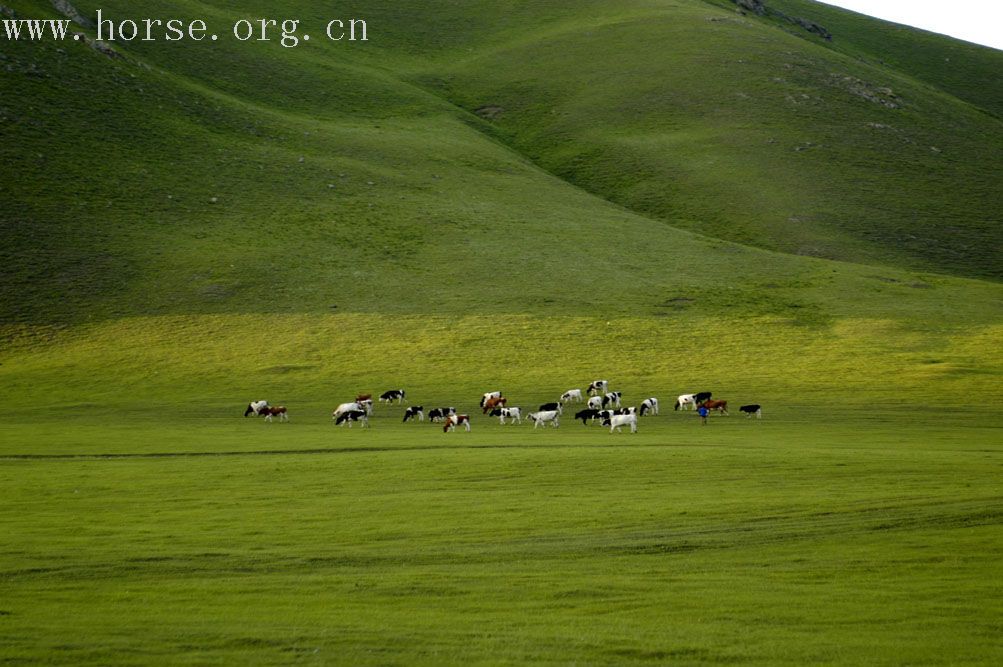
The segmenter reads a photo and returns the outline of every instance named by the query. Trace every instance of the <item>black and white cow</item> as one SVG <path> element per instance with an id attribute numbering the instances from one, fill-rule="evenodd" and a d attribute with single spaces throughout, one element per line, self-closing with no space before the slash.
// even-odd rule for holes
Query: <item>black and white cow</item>
<path id="1" fill-rule="evenodd" d="M 574 415 L 576 420 L 580 419 L 585 426 L 589 420 L 595 420 L 599 419 L 600 411 L 596 409 L 586 409 L 578 412 Z"/>
<path id="2" fill-rule="evenodd" d="M 501 398 L 502 394 L 500 391 L 495 391 L 491 392 L 487 392 L 483 394 L 479 404 L 482 409 L 488 400 L 488 399 L 493 398 Z"/>
<path id="3" fill-rule="evenodd" d="M 649 412 L 654 415 L 659 415 L 659 405 L 657 397 L 651 397 L 644 400 L 641 404 L 639 415 L 642 416 Z"/>
<path id="4" fill-rule="evenodd" d="M 621 392 L 609 392 L 604 395 L 602 401 L 602 407 L 605 408 L 610 405 L 614 405 L 619 408 L 621 405 Z"/>
<path id="5" fill-rule="evenodd" d="M 499 417 L 500 422 L 503 426 L 506 422 L 506 418 L 511 419 L 512 423 L 521 423 L 521 409 L 518 407 L 507 408 L 503 407 L 493 409 L 489 414 L 489 416 Z"/>
<path id="6" fill-rule="evenodd" d="M 591 396 L 587 402 L 587 408 L 597 410 L 602 409 L 603 405 L 603 397 L 599 396 Z"/>
<path id="7" fill-rule="evenodd" d="M 368 415 L 365 411 L 359 410 L 351 410 L 343 413 L 336 418 L 336 425 L 341 425 L 347 422 L 350 429 L 353 422 L 359 422 L 363 428 L 369 427 Z"/>
<path id="8" fill-rule="evenodd" d="M 444 407 L 442 408 L 434 408 L 430 410 L 428 416 L 430 421 L 433 422 L 443 421 L 448 417 L 456 414 L 456 409 L 453 407 Z"/>
<path id="9" fill-rule="evenodd" d="M 382 402 L 391 403 L 396 400 L 399 404 L 404 402 L 406 394 L 405 389 L 393 389 L 382 393 L 379 397 L 379 401 Z"/>
<path id="10" fill-rule="evenodd" d="M 750 404 L 748 405 L 744 405 L 739 408 L 740 412 L 746 413 L 750 419 L 754 414 L 757 419 L 761 419 L 761 414 L 762 412 L 760 404 Z"/>
<path id="11" fill-rule="evenodd" d="M 405 410 L 403 421 L 404 422 L 417 418 L 418 421 L 424 421 L 424 417 L 423 406 L 411 406 Z"/>
<path id="12" fill-rule="evenodd" d="M 587 389 L 587 393 L 590 395 L 599 395 L 608 392 L 608 380 L 596 380 L 591 383 Z"/>

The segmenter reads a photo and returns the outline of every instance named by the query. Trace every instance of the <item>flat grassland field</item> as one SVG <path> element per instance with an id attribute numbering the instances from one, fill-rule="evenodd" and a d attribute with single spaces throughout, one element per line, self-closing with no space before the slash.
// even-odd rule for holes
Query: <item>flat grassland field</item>
<path id="1" fill-rule="evenodd" d="M 247 401 L 222 396 L 212 366 L 205 397 L 170 395 L 190 358 L 167 353 L 174 343 L 146 340 L 142 347 L 153 360 L 147 380 L 108 390 L 115 372 L 86 357 L 88 339 L 23 356 L 3 366 L 9 386 L 54 402 L 21 406 L 0 424 L 3 541 L 0 616 L 6 660 L 73 664 L 345 662 L 350 664 L 728 662 L 995 663 L 1001 658 L 1003 471 L 999 411 L 990 405 L 923 402 L 923 390 L 875 401 L 884 389 L 853 384 L 852 375 L 795 373 L 791 364 L 811 363 L 820 352 L 800 341 L 797 356 L 766 349 L 765 358 L 734 366 L 706 359 L 722 386 L 692 386 L 731 400 L 731 416 L 712 415 L 705 427 L 692 412 L 675 412 L 666 377 L 640 369 L 610 388 L 623 390 L 626 406 L 658 394 L 662 414 L 642 417 L 636 434 L 580 424 L 568 410 L 558 429 L 499 424 L 476 407 L 480 392 L 500 388 L 526 411 L 570 388 L 526 365 L 501 371 L 498 383 L 450 385 L 436 374 L 436 360 L 415 361 L 409 404 L 452 405 L 472 414 L 472 432 L 443 433 L 440 424 L 400 422 L 404 407 L 377 405 L 370 429 L 334 427 L 322 377 L 307 364 L 272 369 L 246 386 L 272 386 L 291 410 L 288 424 L 241 417 Z M 358 389 L 379 392 L 397 385 L 353 377 L 329 392 L 350 399 Z M 880 374 L 884 354 L 864 344 L 854 361 Z M 736 411 L 744 393 L 765 405 L 761 421 Z M 469 355 L 470 367 L 481 378 L 492 362 Z M 525 339 L 530 363 L 546 344 Z M 396 361 L 388 344 L 376 345 L 388 364 Z M 954 369 L 985 394 L 992 388 Z M 21 372 L 39 384 L 33 389 L 18 383 Z M 558 362 L 585 376 L 567 355 Z M 678 369 L 691 364 L 680 348 Z M 46 371 L 46 353 L 59 363 Z"/>

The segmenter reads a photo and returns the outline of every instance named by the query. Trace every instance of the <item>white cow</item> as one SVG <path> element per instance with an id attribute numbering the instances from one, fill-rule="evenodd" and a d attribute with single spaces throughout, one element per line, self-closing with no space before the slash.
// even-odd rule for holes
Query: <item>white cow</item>
<path id="1" fill-rule="evenodd" d="M 554 427 L 559 427 L 559 413 L 555 410 L 549 410 L 529 414 L 528 418 L 534 422 L 534 429 L 536 429 L 538 425 L 549 423 Z"/>
<path id="2" fill-rule="evenodd" d="M 615 415 L 603 421 L 603 425 L 609 425 L 611 434 L 615 430 L 619 433 L 622 426 L 630 426 L 630 433 L 636 433 L 637 429 L 637 414 L 627 414 L 625 415 Z"/>
<path id="3" fill-rule="evenodd" d="M 689 409 L 694 410 L 696 409 L 695 400 L 695 394 L 683 394 L 678 397 L 674 409 L 677 410 L 685 410 Z"/>
<path id="4" fill-rule="evenodd" d="M 646 399 L 641 403 L 640 414 L 642 416 L 649 412 L 654 415 L 659 415 L 659 405 L 657 397 L 651 397 Z"/>
<path id="5" fill-rule="evenodd" d="M 360 411 L 368 413 L 364 407 L 358 402 L 343 403 L 336 407 L 332 414 L 332 419 L 336 421 L 344 413 L 352 411 Z"/>
<path id="6" fill-rule="evenodd" d="M 573 401 L 579 403 L 583 401 L 582 393 L 580 389 L 571 389 L 562 394 L 560 398 L 560 403 L 567 403 Z"/>
<path id="7" fill-rule="evenodd" d="M 588 408 L 598 410 L 602 409 L 603 405 L 603 398 L 600 396 L 592 396 L 588 399 L 587 406 Z"/>

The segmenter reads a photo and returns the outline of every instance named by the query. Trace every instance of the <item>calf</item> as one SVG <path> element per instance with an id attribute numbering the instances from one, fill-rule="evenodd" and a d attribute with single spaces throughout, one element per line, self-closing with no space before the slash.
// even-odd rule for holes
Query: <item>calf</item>
<path id="1" fill-rule="evenodd" d="M 588 399 L 587 406 L 589 409 L 600 410 L 603 406 L 603 398 L 600 396 L 593 396 Z"/>
<path id="2" fill-rule="evenodd" d="M 583 401 L 582 393 L 580 389 L 571 389 L 562 394 L 559 400 L 561 403 L 565 403 L 573 401 L 579 403 Z"/>
<path id="3" fill-rule="evenodd" d="M 596 380 L 591 383 L 587 389 L 587 393 L 590 395 L 596 395 L 608 392 L 608 386 L 609 382 L 606 380 Z"/>
<path id="4" fill-rule="evenodd" d="M 432 422 L 443 421 L 448 417 L 456 414 L 456 409 L 452 407 L 447 407 L 443 408 L 434 408 L 429 411 L 429 420 Z"/>
<path id="5" fill-rule="evenodd" d="M 447 417 L 443 429 L 443 433 L 455 430 L 456 425 L 463 424 L 467 432 L 471 431 L 471 427 L 469 415 L 464 414 L 458 415 L 454 414 Z"/>
<path id="6" fill-rule="evenodd" d="M 644 416 L 648 412 L 654 415 L 659 415 L 659 408 L 658 399 L 654 397 L 649 398 L 644 400 L 641 405 L 639 415 Z"/>
<path id="7" fill-rule="evenodd" d="M 563 409 L 561 403 L 552 402 L 551 403 L 547 403 L 540 406 L 539 411 L 543 412 L 550 411 L 556 411 L 560 414 L 563 414 Z"/>
<path id="8" fill-rule="evenodd" d="M 266 421 L 271 423 L 274 416 L 278 416 L 280 422 L 289 420 L 286 406 L 265 406 L 259 410 L 259 415 L 264 415 Z"/>
<path id="9" fill-rule="evenodd" d="M 528 418 L 534 422 L 534 430 L 540 425 L 549 423 L 556 428 L 559 427 L 559 413 L 555 410 L 551 410 L 549 411 L 543 411 L 529 414 Z"/>
<path id="10" fill-rule="evenodd" d="M 357 410 L 353 410 L 345 412 L 337 417 L 336 421 L 336 425 L 341 425 L 345 423 L 351 428 L 353 422 L 359 422 L 363 428 L 369 427 L 368 415 L 365 411 Z"/>
<path id="11" fill-rule="evenodd" d="M 605 408 L 609 405 L 614 405 L 619 408 L 621 404 L 621 392 L 609 392 L 604 395 L 602 399 L 602 407 Z"/>
<path id="12" fill-rule="evenodd" d="M 601 422 L 605 426 L 610 426 L 610 430 L 611 434 L 615 430 L 619 433 L 622 426 L 629 426 L 631 433 L 637 433 L 637 417 L 634 413 L 627 415 L 616 415 Z"/>
<path id="13" fill-rule="evenodd" d="M 675 411 L 684 410 L 688 410 L 687 406 L 691 407 L 688 409 L 695 409 L 696 407 L 695 394 L 685 394 L 678 397 L 674 407 Z"/>
<path id="14" fill-rule="evenodd" d="M 501 424 L 504 425 L 506 418 L 510 418 L 513 423 L 521 423 L 521 411 L 519 407 L 510 408 L 502 407 L 493 409 L 490 413 L 490 416 L 498 416 Z"/>
<path id="15" fill-rule="evenodd" d="M 587 420 L 595 420 L 599 418 L 600 411 L 595 409 L 586 409 L 575 413 L 575 420 L 581 419 L 583 425 L 587 425 Z"/>
<path id="16" fill-rule="evenodd" d="M 483 414 L 487 414 L 491 411 L 498 407 L 505 407 L 507 403 L 507 398 L 500 396 L 492 396 L 485 400 L 482 406 Z"/>
<path id="17" fill-rule="evenodd" d="M 380 395 L 379 400 L 381 402 L 391 403 L 396 399 L 400 405 L 405 399 L 405 389 L 393 389 L 387 391 Z"/>
<path id="18" fill-rule="evenodd" d="M 424 414 L 422 406 L 411 406 L 406 409 L 404 415 L 403 422 L 406 422 L 412 419 L 417 418 L 418 421 L 424 421 Z"/>
<path id="19" fill-rule="evenodd" d="M 750 419 L 754 414 L 757 419 L 761 419 L 761 406 L 758 404 L 751 404 L 749 405 L 744 405 L 739 408 L 740 412 L 746 413 Z"/>

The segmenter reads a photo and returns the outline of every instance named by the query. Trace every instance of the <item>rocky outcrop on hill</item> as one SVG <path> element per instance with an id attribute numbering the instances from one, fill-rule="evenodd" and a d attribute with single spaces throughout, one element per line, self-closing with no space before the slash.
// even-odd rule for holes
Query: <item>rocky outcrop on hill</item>
<path id="1" fill-rule="evenodd" d="M 52 6 L 63 15 L 83 27 L 95 27 L 93 22 L 86 18 L 67 0 L 51 0 Z"/>
<path id="2" fill-rule="evenodd" d="M 816 34 L 825 39 L 831 41 L 832 35 L 826 28 L 815 22 L 802 17 L 791 17 L 780 11 L 769 7 L 761 0 L 733 0 L 739 9 L 739 11 L 750 11 L 757 15 L 767 17 L 776 17 L 792 24 L 800 27 L 811 33 Z"/>

